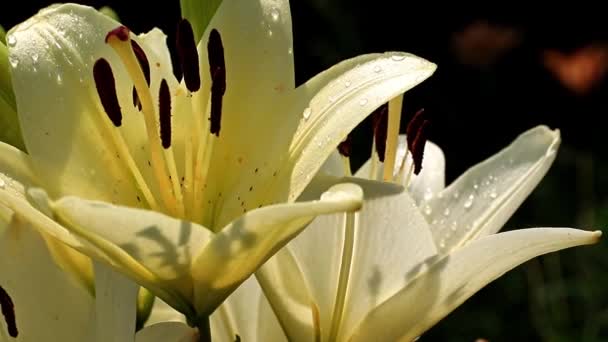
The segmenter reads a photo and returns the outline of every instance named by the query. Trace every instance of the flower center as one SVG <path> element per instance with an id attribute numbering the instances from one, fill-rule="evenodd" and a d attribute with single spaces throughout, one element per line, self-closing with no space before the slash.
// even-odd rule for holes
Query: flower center
<path id="1" fill-rule="evenodd" d="M 211 84 L 205 89 L 210 92 L 209 96 L 196 96 L 202 93 L 198 54 L 191 25 L 186 19 L 178 24 L 177 41 L 177 56 L 182 67 L 184 87 L 180 85 L 172 86 L 167 78 L 161 78 L 158 84 L 158 92 L 152 91 L 150 61 L 144 49 L 133 39 L 127 27 L 121 26 L 109 32 L 106 37 L 106 42 L 115 52 L 133 84 L 132 93 L 133 107 L 142 113 L 147 142 L 147 167 L 152 169 L 151 176 L 145 177 L 149 172 L 133 155 L 133 146 L 127 144 L 123 131 L 117 129 L 123 127 L 123 111 L 119 99 L 112 67 L 106 59 L 100 58 L 94 64 L 93 72 L 98 95 L 106 115 L 114 127 L 110 135 L 118 151 L 118 156 L 129 170 L 143 195 L 145 203 L 152 209 L 180 218 L 187 218 L 196 222 L 204 222 L 213 210 L 203 210 L 205 183 L 214 144 L 220 133 L 223 95 L 226 89 L 226 74 L 223 47 L 220 35 L 216 30 L 210 32 L 208 47 Z M 188 122 L 182 136 L 175 136 L 173 118 L 176 114 Z M 179 138 L 179 150 L 175 148 L 175 138 Z"/>

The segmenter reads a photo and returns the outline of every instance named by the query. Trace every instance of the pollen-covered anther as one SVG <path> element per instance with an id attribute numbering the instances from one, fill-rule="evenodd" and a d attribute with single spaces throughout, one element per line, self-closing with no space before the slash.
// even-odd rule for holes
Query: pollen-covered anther
<path id="1" fill-rule="evenodd" d="M 408 150 L 413 151 L 413 144 L 415 139 L 422 124 L 425 119 L 425 113 L 423 108 L 416 112 L 412 118 L 409 122 L 406 128 L 406 138 Z"/>
<path id="2" fill-rule="evenodd" d="M 110 120 L 116 127 L 120 127 L 122 123 L 122 112 L 118 100 L 116 90 L 115 79 L 109 62 L 103 58 L 101 58 L 95 62 L 93 69 L 94 78 L 98 95 L 105 112 Z"/>
<path id="3" fill-rule="evenodd" d="M 121 41 L 125 41 L 129 40 L 130 36 L 130 30 L 125 26 L 120 26 L 112 30 L 106 35 L 105 42 L 108 43 L 113 39 L 115 38 Z"/>
<path id="4" fill-rule="evenodd" d="M 12 300 L 8 293 L 0 286 L 0 307 L 5 320 L 9 336 L 14 338 L 18 336 L 18 331 L 16 323 L 16 318 L 14 309 L 14 305 Z"/>
<path id="5" fill-rule="evenodd" d="M 171 145 L 171 96 L 170 92 L 169 87 L 165 79 L 162 79 L 159 90 L 159 115 L 160 135 L 161 141 L 163 148 L 168 149 Z"/>
<path id="6" fill-rule="evenodd" d="M 387 130 L 388 122 L 388 104 L 383 104 L 375 110 L 372 114 L 372 122 L 375 146 L 376 152 L 378 156 L 380 162 L 384 162 L 386 147 Z"/>
<path id="7" fill-rule="evenodd" d="M 415 139 L 413 140 L 411 152 L 414 165 L 414 174 L 418 175 L 422 169 L 422 165 L 424 150 L 428 135 L 428 127 L 430 123 L 428 120 L 424 120 L 420 125 L 419 129 L 416 133 Z"/>
<path id="8" fill-rule="evenodd" d="M 352 138 L 350 134 L 349 134 L 337 147 L 340 154 L 345 157 L 350 157 L 352 153 Z"/>
<path id="9" fill-rule="evenodd" d="M 212 82 L 211 91 L 210 129 L 210 133 L 219 136 L 221 125 L 222 104 L 223 98 L 226 88 L 226 73 L 224 53 L 224 49 L 219 32 L 214 28 L 210 33 L 207 47 L 211 78 Z"/>
<path id="10" fill-rule="evenodd" d="M 199 90 L 201 85 L 199 63 L 199 59 L 196 44 L 192 27 L 187 19 L 182 19 L 178 25 L 176 37 L 176 45 L 178 56 L 183 73 L 184 80 L 187 88 L 190 92 L 195 92 Z"/>

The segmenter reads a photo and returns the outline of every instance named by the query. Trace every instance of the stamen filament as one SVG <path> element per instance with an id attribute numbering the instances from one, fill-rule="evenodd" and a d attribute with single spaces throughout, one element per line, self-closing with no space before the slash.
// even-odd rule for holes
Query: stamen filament
<path id="1" fill-rule="evenodd" d="M 157 132 L 157 120 L 152 98 L 146 79 L 139 63 L 133 51 L 128 33 L 125 40 L 113 31 L 107 36 L 106 41 L 114 50 L 120 58 L 133 82 L 139 96 L 141 102 L 147 134 L 150 142 L 150 151 L 152 167 L 159 186 L 159 191 L 168 212 L 174 215 L 178 213 L 177 204 L 175 196 L 171 191 L 172 185 L 170 181 L 163 155 L 160 138 Z"/>
<path id="2" fill-rule="evenodd" d="M 384 181 L 389 181 L 393 180 L 393 175 L 398 145 L 398 140 L 401 114 L 403 99 L 403 94 L 394 98 L 389 101 L 387 137 L 385 155 L 383 178 Z"/>

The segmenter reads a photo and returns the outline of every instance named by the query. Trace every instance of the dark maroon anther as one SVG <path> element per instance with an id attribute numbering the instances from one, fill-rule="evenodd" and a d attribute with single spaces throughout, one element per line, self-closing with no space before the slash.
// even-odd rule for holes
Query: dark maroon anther
<path id="1" fill-rule="evenodd" d="M 141 47 L 136 41 L 132 40 L 131 39 L 131 43 L 132 49 L 138 61 L 147 82 L 148 86 L 150 85 L 150 78 L 151 76 L 150 65 L 146 55 L 144 51 Z"/>
<path id="2" fill-rule="evenodd" d="M 413 142 L 411 151 L 414 164 L 414 174 L 417 175 L 419 174 L 422 168 L 422 164 L 425 145 L 427 140 L 427 133 L 428 127 L 430 123 L 428 120 L 424 120 L 421 124 L 417 132 L 416 131 L 416 136 Z"/>
<path id="3" fill-rule="evenodd" d="M 133 87 L 132 92 L 133 106 L 137 108 L 140 112 L 142 109 L 142 105 L 138 95 L 137 91 L 135 87 Z"/>
<path id="4" fill-rule="evenodd" d="M 162 79 L 160 86 L 159 93 L 159 112 L 160 134 L 161 141 L 163 148 L 168 149 L 171 145 L 171 96 L 169 88 L 167 83 L 165 79 Z"/>
<path id="5" fill-rule="evenodd" d="M 115 37 L 122 41 L 127 41 L 129 38 L 130 30 L 125 26 L 120 26 L 112 30 L 106 35 L 105 42 L 107 43 L 110 37 Z"/>
<path id="6" fill-rule="evenodd" d="M 115 127 L 120 127 L 122 122 L 122 115 L 116 92 L 115 81 L 111 67 L 107 60 L 101 58 L 95 62 L 93 70 L 97 92 L 103 107 L 107 115 Z"/>
<path id="7" fill-rule="evenodd" d="M 182 19 L 178 25 L 176 36 L 176 44 L 178 56 L 183 73 L 184 80 L 187 88 L 190 92 L 195 92 L 199 90 L 201 85 L 199 63 L 199 59 L 196 44 L 192 27 L 187 19 Z"/>
<path id="8" fill-rule="evenodd" d="M 350 157 L 352 152 L 352 138 L 350 134 L 345 138 L 345 140 L 340 143 L 337 148 L 340 154 L 345 157 Z"/>
<path id="9" fill-rule="evenodd" d="M 211 89 L 210 131 L 210 133 L 219 136 L 221 125 L 222 104 L 223 98 L 226 88 L 226 72 L 224 54 L 224 50 L 220 34 L 215 28 L 210 33 L 209 37 L 208 46 L 207 46 L 211 78 L 212 82 Z"/>
<path id="10" fill-rule="evenodd" d="M 9 336 L 14 337 L 18 337 L 18 332 L 16 324 L 16 318 L 14 310 L 14 305 L 11 298 L 7 292 L 0 286 L 0 307 L 5 320 Z"/>
<path id="11" fill-rule="evenodd" d="M 384 162 L 385 153 L 386 149 L 386 144 L 388 121 L 388 104 L 386 103 L 376 109 L 372 114 L 372 122 L 374 137 L 376 151 L 381 162 Z"/>
<path id="12" fill-rule="evenodd" d="M 421 109 L 417 111 L 409 122 L 406 128 L 406 136 L 407 146 L 408 150 L 413 151 L 413 143 L 418 131 L 420 128 L 425 118 L 424 109 Z"/>

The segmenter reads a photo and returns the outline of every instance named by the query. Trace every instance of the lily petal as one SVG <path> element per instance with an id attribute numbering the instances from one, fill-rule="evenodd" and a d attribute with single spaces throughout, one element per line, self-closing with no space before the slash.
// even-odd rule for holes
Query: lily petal
<path id="1" fill-rule="evenodd" d="M 89 7 L 72 4 L 48 7 L 10 31 L 8 36 L 16 43 L 9 48 L 9 57 L 14 61 L 11 73 L 16 96 L 19 119 L 23 132 L 24 141 L 38 174 L 44 174 L 46 180 L 45 188 L 53 198 L 63 195 L 73 195 L 133 206 L 139 206 L 138 196 L 143 197 L 124 158 L 119 158 L 119 143 L 116 137 L 123 134 L 133 155 L 140 150 L 145 141 L 143 118 L 131 104 L 133 85 L 116 54 L 105 42 L 105 34 L 121 24 Z M 112 65 L 119 99 L 125 121 L 120 129 L 113 126 L 101 106 L 93 78 L 93 63 L 102 56 Z M 149 58 L 154 59 L 154 54 L 144 43 L 140 41 Z M 162 65 L 163 74 L 171 75 L 167 66 Z M 167 77 L 170 82 L 176 82 Z"/>
<path id="2" fill-rule="evenodd" d="M 86 288 L 77 282 L 54 263 L 50 253 L 42 237 L 18 215 L 14 215 L 5 232 L 0 235 L 0 285 L 9 294 L 14 304 L 18 337 L 7 341 L 44 341 L 48 340 L 72 342 L 91 341 L 95 327 L 94 300 Z M 0 340 L 6 330 L 4 319 L 0 315 Z"/>
<path id="3" fill-rule="evenodd" d="M 282 247 L 301 232 L 312 219 L 316 216 L 338 212 L 355 211 L 361 208 L 363 193 L 360 187 L 352 184 L 339 184 L 326 191 L 319 200 L 301 203 L 273 205 L 250 211 L 225 227 L 204 248 L 195 259 L 191 270 L 195 285 L 195 295 L 197 312 L 202 313 L 215 309 L 228 295 Z"/>
<path id="4" fill-rule="evenodd" d="M 498 153 L 468 170 L 443 191 L 421 207 L 431 225 L 436 244 L 446 253 L 461 246 L 474 239 L 497 232 L 542 179 L 554 161 L 560 141 L 560 134 L 558 130 L 553 131 L 545 126 L 538 126 L 523 133 L 508 146 Z"/>
<path id="5" fill-rule="evenodd" d="M 484 286 L 518 265 L 536 256 L 575 246 L 596 243 L 601 235 L 600 231 L 592 232 L 566 228 L 534 228 L 517 230 L 483 237 L 450 254 L 431 263 L 423 273 L 410 282 L 400 291 L 366 316 L 352 335 L 352 341 L 361 341 L 380 340 L 393 341 L 397 340 L 410 341 L 421 335 L 430 327 L 461 304 Z M 408 321 L 412 324 L 403 324 Z"/>

